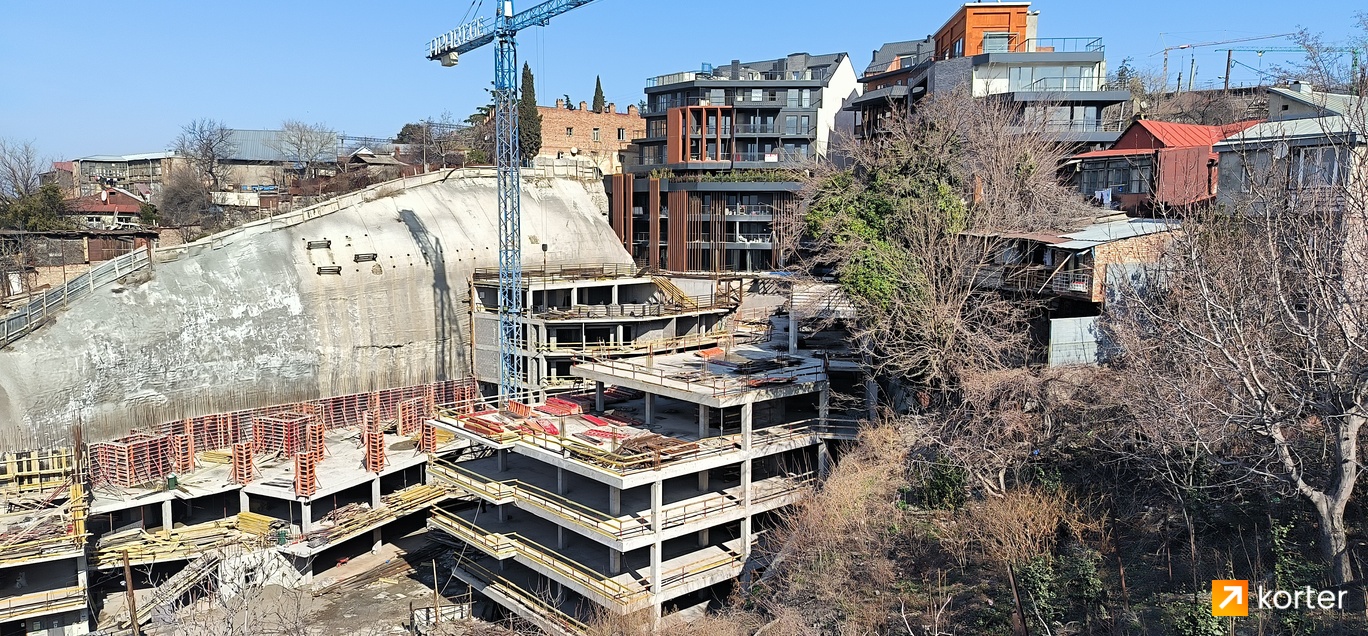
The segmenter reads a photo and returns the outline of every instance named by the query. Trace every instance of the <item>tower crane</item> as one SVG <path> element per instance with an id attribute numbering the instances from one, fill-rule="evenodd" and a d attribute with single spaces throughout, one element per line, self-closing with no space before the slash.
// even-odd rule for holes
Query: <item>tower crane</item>
<path id="1" fill-rule="evenodd" d="M 478 17 L 429 41 L 427 58 L 448 67 L 457 65 L 460 55 L 492 43 L 496 43 L 494 93 L 496 138 L 499 242 L 499 339 L 500 361 L 499 404 L 504 407 L 524 383 L 519 320 L 522 313 L 522 273 L 520 196 L 521 190 L 520 171 L 522 160 L 519 142 L 517 103 L 518 99 L 516 35 L 520 30 L 534 26 L 544 26 L 553 18 L 595 0 L 550 0 L 515 14 L 512 0 L 501 0 L 494 19 Z"/>
<path id="2" fill-rule="evenodd" d="M 1169 52 L 1175 50 L 1187 50 L 1219 45 L 1287 37 L 1295 35 L 1295 33 L 1287 33 L 1283 34 L 1238 38 L 1227 40 L 1207 42 L 1182 44 L 1163 48 L 1160 52 L 1163 56 L 1163 65 L 1162 69 L 1165 83 L 1165 93 L 1167 88 Z M 1181 92 L 1181 81 L 1178 88 Z"/>

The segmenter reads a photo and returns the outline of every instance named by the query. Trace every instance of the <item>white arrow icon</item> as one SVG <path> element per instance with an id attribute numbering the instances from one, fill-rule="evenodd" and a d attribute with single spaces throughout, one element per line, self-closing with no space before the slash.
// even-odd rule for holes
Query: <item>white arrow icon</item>
<path id="1" fill-rule="evenodd" d="M 1244 587 L 1236 585 L 1227 585 L 1222 587 L 1228 594 L 1218 607 L 1224 609 L 1233 602 L 1237 605 L 1244 605 Z"/>

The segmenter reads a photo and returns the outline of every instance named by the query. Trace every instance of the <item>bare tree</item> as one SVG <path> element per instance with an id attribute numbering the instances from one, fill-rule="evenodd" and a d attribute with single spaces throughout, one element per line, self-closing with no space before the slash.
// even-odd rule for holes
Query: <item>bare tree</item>
<path id="1" fill-rule="evenodd" d="M 39 189 L 39 176 L 44 170 L 45 162 L 40 159 L 38 151 L 32 142 L 0 139 L 0 204 L 9 203 L 34 193 Z"/>
<path id="2" fill-rule="evenodd" d="M 1361 447 L 1368 416 L 1368 218 L 1365 214 L 1365 170 L 1362 141 L 1368 120 L 1362 102 L 1345 117 L 1323 117 L 1323 146 L 1289 149 L 1285 143 L 1250 149 L 1240 157 L 1241 179 L 1222 179 L 1230 207 L 1189 218 L 1162 265 L 1123 294 L 1122 311 L 1109 312 L 1110 331 L 1125 352 L 1118 362 L 1137 429 L 1134 434 L 1159 453 L 1196 453 L 1230 473 L 1223 479 L 1285 491 L 1298 497 L 1316 513 L 1324 558 L 1334 583 L 1343 585 L 1353 580 L 1345 513 L 1353 497 L 1363 458 Z"/>
<path id="3" fill-rule="evenodd" d="M 173 144 L 173 148 L 177 154 L 188 162 L 212 191 L 219 191 L 221 183 L 227 175 L 228 167 L 225 163 L 236 150 L 230 130 L 222 123 L 216 120 L 207 118 L 195 120 L 185 125 Z"/>
<path id="4" fill-rule="evenodd" d="M 1368 46 L 1368 13 L 1361 12 L 1354 14 L 1353 23 L 1359 30 L 1345 45 L 1338 45 L 1326 39 L 1323 34 L 1301 29 L 1291 39 L 1307 52 L 1301 62 L 1273 66 L 1270 70 L 1271 77 L 1278 83 L 1287 83 L 1298 80 L 1311 83 L 1319 89 L 1347 92 L 1356 84 L 1364 81 L 1368 74 L 1368 70 L 1363 67 L 1362 60 L 1356 60 Z"/>
<path id="5" fill-rule="evenodd" d="M 194 171 L 188 168 L 179 168 L 171 172 L 156 204 L 162 220 L 163 224 L 176 228 L 183 242 L 191 241 L 205 226 L 211 225 L 214 208 L 210 192 Z"/>
<path id="6" fill-rule="evenodd" d="M 317 170 L 320 165 L 333 162 L 337 159 L 338 133 L 324 124 L 310 124 L 297 120 L 286 120 L 281 125 L 281 129 L 269 146 L 278 152 L 299 170 L 302 179 L 307 180 L 317 177 Z"/>

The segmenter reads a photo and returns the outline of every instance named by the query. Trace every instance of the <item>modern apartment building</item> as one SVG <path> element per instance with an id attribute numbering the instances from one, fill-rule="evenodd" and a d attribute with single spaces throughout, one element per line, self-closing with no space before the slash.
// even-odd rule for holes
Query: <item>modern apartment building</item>
<path id="1" fill-rule="evenodd" d="M 770 270 L 779 266 L 775 219 L 795 211 L 798 184 L 790 171 L 830 154 L 833 131 L 850 128 L 850 117 L 841 111 L 844 100 L 860 95 L 860 86 L 847 54 L 815 55 L 798 53 L 780 59 L 746 63 L 735 60 L 723 66 L 703 65 L 700 70 L 672 73 L 649 79 L 646 86 L 645 137 L 635 140 L 635 154 L 629 154 L 624 174 L 608 180 L 611 206 L 610 221 L 620 239 L 640 264 L 654 270 L 705 272 Z"/>
<path id="2" fill-rule="evenodd" d="M 1115 107 L 1131 98 L 1127 90 L 1110 90 L 1106 84 L 1105 50 L 1101 38 L 1037 38 L 1038 11 L 1031 11 L 1029 2 L 974 2 L 964 4 L 929 40 L 891 43 L 878 50 L 860 79 L 866 88 L 862 96 L 847 103 L 846 109 L 856 114 L 855 135 L 866 138 L 876 135 L 886 117 L 905 108 L 914 109 L 917 101 L 931 94 L 963 88 L 977 98 L 997 97 L 1018 106 L 1025 125 L 1041 126 L 1061 141 L 1087 148 L 1115 142 L 1127 124 Z"/>

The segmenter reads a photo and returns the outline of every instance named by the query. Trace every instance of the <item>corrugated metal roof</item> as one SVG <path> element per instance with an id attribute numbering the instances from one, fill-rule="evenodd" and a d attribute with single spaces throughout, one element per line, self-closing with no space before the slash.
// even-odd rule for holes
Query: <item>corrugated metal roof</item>
<path id="1" fill-rule="evenodd" d="M 1166 147 L 1187 147 L 1210 146 L 1235 133 L 1259 123 L 1256 119 L 1222 126 L 1210 126 L 1146 120 L 1139 120 L 1135 124 L 1143 127 Z"/>
<path id="2" fill-rule="evenodd" d="M 146 153 L 122 155 L 95 155 L 77 159 L 74 161 L 105 162 L 114 163 L 125 162 L 155 160 L 171 158 L 176 156 L 176 153 L 167 151 L 169 152 Z"/>
<path id="3" fill-rule="evenodd" d="M 1152 219 L 1131 218 L 1123 220 L 1094 224 L 1075 232 L 1060 235 L 1071 240 L 1054 245 L 1058 248 L 1072 250 L 1084 249 L 1125 239 L 1174 230 L 1180 225 L 1175 221 Z"/>
<path id="4" fill-rule="evenodd" d="M 1219 151 L 1229 151 L 1242 144 L 1323 137 L 1353 132 L 1351 123 L 1343 116 L 1335 115 L 1326 117 L 1293 119 L 1265 122 L 1245 129 L 1230 136 L 1214 147 Z"/>
<path id="5" fill-rule="evenodd" d="M 1269 91 L 1314 107 L 1322 108 L 1333 113 L 1344 115 L 1349 114 L 1357 108 L 1359 97 L 1351 95 L 1313 91 L 1304 92 L 1288 88 L 1272 87 Z"/>
<path id="6" fill-rule="evenodd" d="M 1155 153 L 1158 149 L 1109 149 L 1092 151 L 1078 154 L 1071 157 L 1074 159 L 1083 159 L 1125 156 L 1150 155 Z"/>

